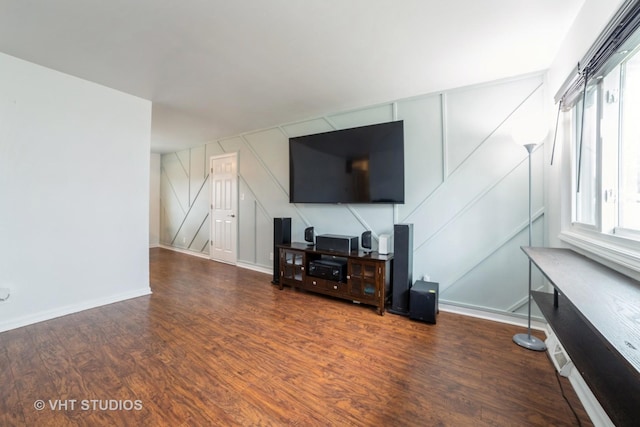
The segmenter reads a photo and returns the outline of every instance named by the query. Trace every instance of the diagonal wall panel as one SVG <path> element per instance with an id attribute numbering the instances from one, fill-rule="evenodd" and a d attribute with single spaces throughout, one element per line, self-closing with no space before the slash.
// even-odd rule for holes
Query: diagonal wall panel
<path id="1" fill-rule="evenodd" d="M 446 114 L 447 130 L 447 169 L 450 174 L 464 163 L 466 158 L 511 114 L 518 109 L 519 105 L 526 99 L 529 94 L 536 92 L 541 93 L 537 89 L 541 87 L 543 79 L 539 76 L 508 82 L 501 85 L 484 86 L 460 91 L 453 91 L 447 95 L 447 109 Z"/>
<path id="2" fill-rule="evenodd" d="M 442 123 L 442 96 L 436 95 L 407 101 L 398 102 L 398 120 L 404 120 L 405 146 L 405 204 L 398 207 L 400 218 L 405 218 L 443 182 L 444 166 L 443 136 Z"/>

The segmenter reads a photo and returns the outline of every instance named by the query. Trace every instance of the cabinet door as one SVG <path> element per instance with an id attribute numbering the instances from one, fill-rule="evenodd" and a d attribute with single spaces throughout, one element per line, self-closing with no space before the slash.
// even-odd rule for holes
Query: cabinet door
<path id="1" fill-rule="evenodd" d="M 351 260 L 349 264 L 349 278 L 348 282 L 349 286 L 349 293 L 351 297 L 360 300 L 375 300 L 378 295 L 378 285 L 379 278 L 377 274 L 377 263 L 373 262 Z"/>
<path id="2" fill-rule="evenodd" d="M 304 277 L 305 265 L 305 253 L 301 251 L 285 249 L 280 249 L 281 279 L 286 283 L 294 285 L 302 283 Z"/>

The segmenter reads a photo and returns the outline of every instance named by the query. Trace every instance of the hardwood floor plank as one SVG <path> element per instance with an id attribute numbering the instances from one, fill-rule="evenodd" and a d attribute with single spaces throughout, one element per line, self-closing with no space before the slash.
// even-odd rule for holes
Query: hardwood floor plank
<path id="1" fill-rule="evenodd" d="M 24 425 L 26 422 L 23 415 L 22 403 L 15 385 L 15 381 L 11 367 L 11 362 L 7 353 L 6 345 L 3 341 L 1 333 L 0 335 L 0 425 L 7 426 L 11 426 Z"/>
<path id="2" fill-rule="evenodd" d="M 272 276 L 161 249 L 150 250 L 150 278 L 153 294 L 32 325 L 0 334 L 1 425 L 163 425 L 366 426 L 383 425 L 406 426 L 569 426 L 577 423 L 559 388 L 553 366 L 545 354 L 521 349 L 510 340 L 518 327 L 441 312 L 435 326 L 392 314 L 379 317 L 374 308 L 288 288 L 281 290 L 269 283 Z M 140 407 L 134 410 L 73 409 L 55 410 L 48 406 L 39 411 L 34 408 L 35 399 L 53 400 L 140 401 Z M 584 427 L 591 424 L 566 378 L 560 380 Z"/>

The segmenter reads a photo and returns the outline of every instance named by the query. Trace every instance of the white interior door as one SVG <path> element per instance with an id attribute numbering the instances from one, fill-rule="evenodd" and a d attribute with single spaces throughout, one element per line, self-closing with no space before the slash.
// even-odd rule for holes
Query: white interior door
<path id="1" fill-rule="evenodd" d="M 210 161 L 211 165 L 211 219 L 210 258 L 214 260 L 233 264 L 237 263 L 237 228 L 238 224 L 237 209 L 237 153 L 212 157 Z"/>

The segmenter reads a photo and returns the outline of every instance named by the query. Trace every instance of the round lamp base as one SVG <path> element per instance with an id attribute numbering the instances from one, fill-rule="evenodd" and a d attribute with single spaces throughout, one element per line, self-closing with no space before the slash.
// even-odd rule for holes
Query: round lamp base
<path id="1" fill-rule="evenodd" d="M 545 351 L 547 348 L 544 342 L 534 336 L 524 333 L 520 333 L 522 334 L 517 334 L 513 336 L 513 341 L 520 346 L 526 348 L 530 350 L 539 351 Z"/>

